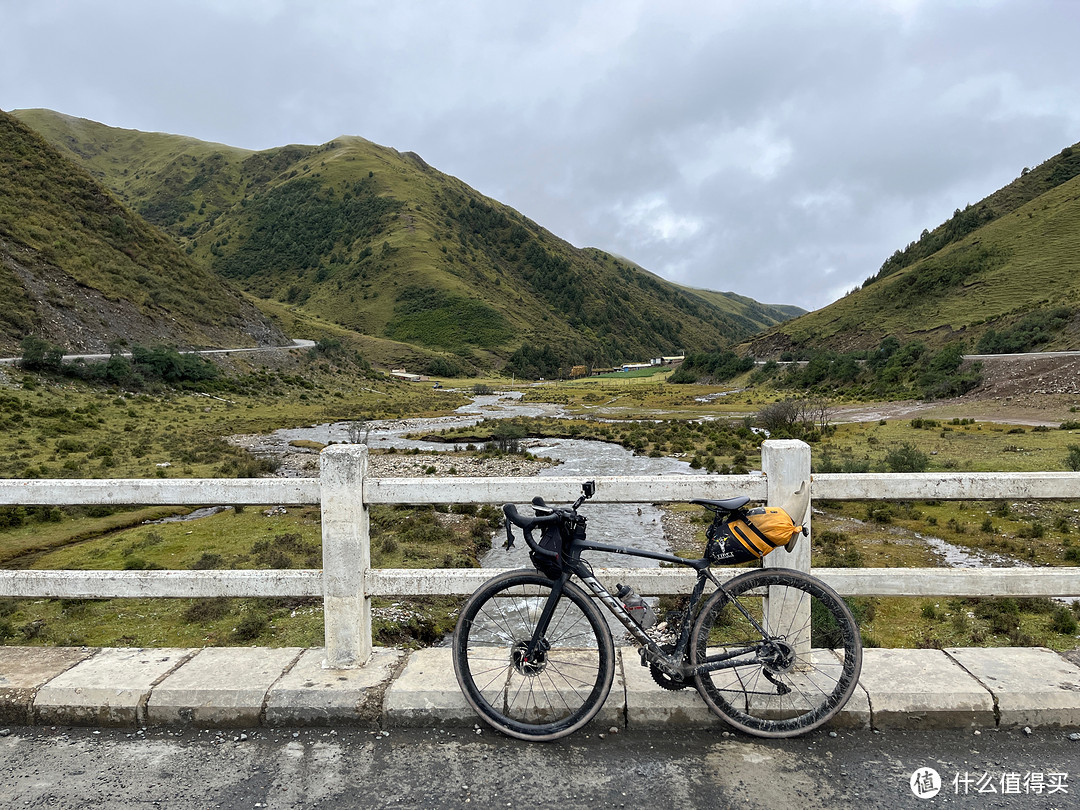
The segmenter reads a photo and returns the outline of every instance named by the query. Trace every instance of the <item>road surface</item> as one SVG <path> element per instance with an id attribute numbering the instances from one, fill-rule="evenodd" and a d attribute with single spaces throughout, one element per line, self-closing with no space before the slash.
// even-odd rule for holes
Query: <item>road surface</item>
<path id="1" fill-rule="evenodd" d="M 247 353 L 258 352 L 288 350 L 300 348 L 310 348 L 316 345 L 315 341 L 304 339 L 294 339 L 291 345 L 279 346 L 268 346 L 244 348 L 181 351 L 180 354 L 186 354 L 190 353 L 203 355 Z M 78 359 L 98 361 L 110 359 L 111 354 L 65 354 L 62 359 L 67 362 Z M 11 364 L 18 361 L 20 357 L 11 357 L 7 358 L 0 358 L 0 364 Z M 131 352 L 121 352 L 121 356 L 130 357 Z"/>
<path id="2" fill-rule="evenodd" d="M 138 807 L 189 808 L 559 808 L 797 808 L 1018 808 L 1080 808 L 1080 743 L 1061 730 L 926 732 L 817 731 L 796 740 L 768 741 L 722 733 L 715 731 L 598 733 L 598 728 L 552 744 L 524 743 L 487 731 L 427 729 L 382 732 L 353 729 L 246 730 L 102 730 L 58 728 L 0 728 L 0 805 L 6 808 L 46 807 L 110 809 Z M 919 798 L 910 783 L 918 771 L 917 790 L 930 793 L 935 783 L 925 769 L 934 768 L 942 781 L 936 798 Z"/>

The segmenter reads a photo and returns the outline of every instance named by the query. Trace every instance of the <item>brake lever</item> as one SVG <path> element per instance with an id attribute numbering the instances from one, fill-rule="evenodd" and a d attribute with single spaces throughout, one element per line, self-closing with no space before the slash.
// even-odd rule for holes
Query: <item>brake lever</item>
<path id="1" fill-rule="evenodd" d="M 507 550 L 511 550 L 514 546 L 515 540 L 511 527 L 511 523 L 509 519 L 506 519 L 506 532 L 507 538 L 502 547 Z"/>

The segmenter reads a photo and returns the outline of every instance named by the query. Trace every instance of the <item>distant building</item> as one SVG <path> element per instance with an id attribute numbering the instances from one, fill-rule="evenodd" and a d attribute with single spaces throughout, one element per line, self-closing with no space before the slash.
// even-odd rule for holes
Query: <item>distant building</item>
<path id="1" fill-rule="evenodd" d="M 570 377 L 573 378 L 584 377 L 587 373 L 587 367 L 584 365 L 576 365 L 571 368 Z"/>
<path id="2" fill-rule="evenodd" d="M 418 374 L 408 372 L 403 368 L 391 369 L 391 376 L 395 378 L 410 382 L 419 382 L 428 380 L 428 377 Z"/>

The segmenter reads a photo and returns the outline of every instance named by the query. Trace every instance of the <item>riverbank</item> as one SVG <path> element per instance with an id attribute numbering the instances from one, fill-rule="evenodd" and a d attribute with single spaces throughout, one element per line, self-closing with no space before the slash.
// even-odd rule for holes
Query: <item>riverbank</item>
<path id="1" fill-rule="evenodd" d="M 491 455 L 470 451 L 418 452 L 409 451 L 393 452 L 375 450 L 369 452 L 369 473 L 375 477 L 467 476 L 472 477 L 527 477 L 536 475 L 542 470 L 556 466 L 558 462 L 525 454 L 511 454 Z M 276 466 L 275 475 L 283 477 L 318 477 L 320 446 L 310 441 L 306 447 L 274 441 L 263 435 L 232 435 L 226 439 L 231 445 L 244 449 L 258 457 L 271 459 Z"/>

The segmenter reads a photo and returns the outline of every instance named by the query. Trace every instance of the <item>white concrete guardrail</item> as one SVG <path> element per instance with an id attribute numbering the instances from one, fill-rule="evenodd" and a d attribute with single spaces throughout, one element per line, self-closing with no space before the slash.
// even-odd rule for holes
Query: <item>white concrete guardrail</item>
<path id="1" fill-rule="evenodd" d="M 368 508 L 370 504 L 527 503 L 536 494 L 553 503 L 571 502 L 579 492 L 583 478 L 375 478 L 367 476 L 367 447 L 345 444 L 328 446 L 322 453 L 319 479 L 226 479 L 0 480 L 0 505 L 177 505 L 322 505 L 322 570 L 79 571 L 0 570 L 0 596 L 43 598 L 321 596 L 324 602 L 325 649 L 329 668 L 362 667 L 372 652 L 370 597 L 469 594 L 495 573 L 492 569 L 372 569 L 370 563 Z M 684 502 L 694 498 L 725 498 L 744 494 L 759 502 L 780 505 L 809 480 L 811 498 L 841 500 L 927 500 L 1080 499 L 1080 472 L 1008 473 L 810 474 L 810 447 L 799 440 L 766 440 L 762 446 L 763 475 L 597 477 L 596 503 Z M 838 569 L 816 568 L 813 573 L 845 595 L 892 596 L 1064 596 L 1080 594 L 1080 567 L 999 569 L 887 568 Z M 651 595 L 688 593 L 693 585 L 693 571 L 673 568 L 597 569 L 602 581 L 621 581 Z M 810 543 L 807 538 L 790 554 L 780 550 L 765 558 L 765 563 L 810 571 Z M 810 527 L 810 507 L 801 522 Z"/>

